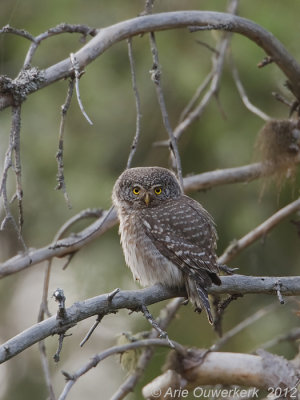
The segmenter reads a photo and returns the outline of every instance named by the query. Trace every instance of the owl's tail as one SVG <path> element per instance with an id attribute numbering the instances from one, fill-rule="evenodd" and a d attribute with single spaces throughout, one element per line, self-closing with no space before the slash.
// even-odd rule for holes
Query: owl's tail
<path id="1" fill-rule="evenodd" d="M 197 280 L 196 280 L 194 276 L 188 276 L 186 279 L 186 285 L 185 283 L 188 298 L 191 302 L 195 308 L 195 311 L 200 313 L 204 309 L 207 315 L 208 320 L 210 324 L 213 324 L 213 318 L 207 292 L 205 288 L 203 282 L 202 284 Z M 210 286 L 211 282 L 210 284 L 205 286 Z"/>

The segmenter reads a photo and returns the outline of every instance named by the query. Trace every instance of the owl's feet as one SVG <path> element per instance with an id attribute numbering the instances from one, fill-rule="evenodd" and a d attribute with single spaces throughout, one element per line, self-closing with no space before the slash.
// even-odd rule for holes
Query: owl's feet
<path id="1" fill-rule="evenodd" d="M 236 271 L 240 268 L 231 268 L 224 264 L 218 266 L 221 271 L 228 275 L 232 275 L 235 274 L 235 270 Z"/>
<path id="2" fill-rule="evenodd" d="M 160 328 L 160 327 L 156 321 L 154 319 L 152 315 L 149 311 L 145 304 L 142 304 L 140 307 L 140 311 L 143 312 L 143 313 L 145 317 L 149 322 L 154 329 L 159 333 L 159 337 L 162 338 L 166 339 L 171 348 L 175 348 L 174 344 L 171 341 L 168 336 L 167 332 Z"/>

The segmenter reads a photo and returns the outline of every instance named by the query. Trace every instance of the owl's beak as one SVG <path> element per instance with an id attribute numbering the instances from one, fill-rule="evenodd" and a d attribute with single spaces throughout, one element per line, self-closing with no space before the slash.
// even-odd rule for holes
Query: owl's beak
<path id="1" fill-rule="evenodd" d="M 144 201 L 147 207 L 149 205 L 150 201 L 150 197 L 149 193 L 146 192 L 146 193 L 144 197 Z"/>

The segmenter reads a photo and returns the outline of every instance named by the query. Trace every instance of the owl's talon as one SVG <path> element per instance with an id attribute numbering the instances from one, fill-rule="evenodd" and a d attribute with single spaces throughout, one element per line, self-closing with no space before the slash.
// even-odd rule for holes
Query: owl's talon
<path id="1" fill-rule="evenodd" d="M 231 268 L 226 265 L 219 265 L 219 269 L 223 272 L 228 275 L 232 275 L 235 274 L 235 270 L 236 271 L 240 268 Z"/>
<path id="2" fill-rule="evenodd" d="M 189 299 L 187 298 L 183 300 L 181 304 L 185 306 L 186 305 L 189 303 Z"/>

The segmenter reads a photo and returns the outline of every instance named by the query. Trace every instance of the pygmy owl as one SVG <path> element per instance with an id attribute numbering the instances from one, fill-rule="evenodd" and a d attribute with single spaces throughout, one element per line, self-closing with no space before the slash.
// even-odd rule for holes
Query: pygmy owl
<path id="1" fill-rule="evenodd" d="M 183 194 L 176 176 L 168 169 L 157 167 L 140 167 L 125 170 L 115 183 L 112 196 L 114 206 L 116 207 L 120 223 L 119 231 L 125 259 L 135 278 L 143 286 L 149 286 L 159 283 L 168 287 L 185 287 L 188 298 L 195 307 L 195 311 L 200 312 L 204 307 L 210 324 L 213 320 L 206 288 L 213 284 L 220 285 L 219 268 L 215 251 L 217 238 L 215 227 L 212 217 L 198 202 Z"/>

